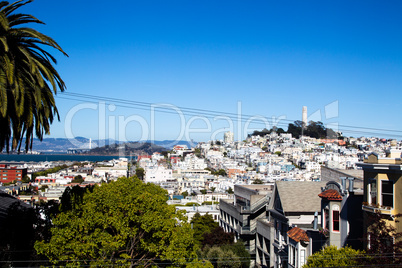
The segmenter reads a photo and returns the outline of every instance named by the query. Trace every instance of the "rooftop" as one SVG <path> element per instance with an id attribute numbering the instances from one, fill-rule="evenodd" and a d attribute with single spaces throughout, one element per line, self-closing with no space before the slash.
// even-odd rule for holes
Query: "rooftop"
<path id="1" fill-rule="evenodd" d="M 321 193 L 321 187 L 325 187 L 326 182 L 299 181 L 278 181 L 276 185 L 277 185 L 277 190 L 280 197 L 281 202 L 282 206 L 284 212 L 312 212 L 321 211 L 321 198 L 317 195 Z"/>
<path id="2" fill-rule="evenodd" d="M 309 240 L 309 238 L 306 232 L 303 230 L 297 227 L 295 227 L 293 228 L 287 232 L 288 237 L 292 239 L 297 242 L 304 241 L 308 242 Z"/>
<path id="3" fill-rule="evenodd" d="M 318 195 L 319 197 L 324 198 L 330 200 L 340 201 L 342 200 L 342 196 L 339 194 L 337 190 L 333 189 L 329 189 L 323 192 Z"/>

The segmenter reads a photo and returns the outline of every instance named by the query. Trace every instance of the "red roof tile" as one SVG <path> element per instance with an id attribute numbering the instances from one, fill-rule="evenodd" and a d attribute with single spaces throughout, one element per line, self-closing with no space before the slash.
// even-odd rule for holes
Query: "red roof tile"
<path id="1" fill-rule="evenodd" d="M 288 237 L 292 239 L 297 242 L 304 241 L 308 242 L 309 240 L 309 238 L 306 232 L 303 230 L 297 227 L 295 227 L 293 228 L 287 232 Z"/>
<path id="2" fill-rule="evenodd" d="M 332 200 L 341 201 L 342 199 L 342 197 L 337 190 L 333 189 L 329 189 L 323 192 L 318 195 L 319 197 L 329 199 L 327 200 Z"/>

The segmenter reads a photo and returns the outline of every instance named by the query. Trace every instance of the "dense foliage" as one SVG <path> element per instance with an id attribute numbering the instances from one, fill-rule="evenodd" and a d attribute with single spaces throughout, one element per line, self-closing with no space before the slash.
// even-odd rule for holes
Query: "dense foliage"
<path id="1" fill-rule="evenodd" d="M 304 268 L 309 267 L 354 267 L 359 265 L 363 256 L 364 252 L 347 247 L 341 248 L 339 249 L 335 246 L 330 245 L 326 247 L 319 251 L 308 257 L 306 264 L 303 266 Z"/>
<path id="2" fill-rule="evenodd" d="M 219 227 L 219 224 L 213 220 L 212 216 L 210 214 L 206 214 L 202 216 L 198 212 L 192 217 L 191 221 L 191 225 L 194 232 L 194 238 L 199 245 L 203 245 L 204 235 L 205 233 L 209 233 L 213 231 L 216 227 Z"/>
<path id="3" fill-rule="evenodd" d="M 41 176 L 47 176 L 47 175 L 52 173 L 56 173 L 61 170 L 68 168 L 68 166 L 64 164 L 59 166 L 58 166 L 45 170 L 33 173 L 32 176 L 32 180 L 35 180 L 36 177 Z"/>
<path id="4" fill-rule="evenodd" d="M 141 180 L 144 180 L 145 172 L 145 170 L 141 167 L 137 167 L 135 171 L 136 176 Z"/>
<path id="5" fill-rule="evenodd" d="M 192 227 L 194 231 L 194 238 L 199 247 L 198 256 L 199 258 L 212 263 L 214 267 L 249 267 L 250 263 L 250 255 L 246 249 L 243 242 L 241 241 L 234 243 L 234 233 L 227 233 L 220 227 L 218 223 L 214 221 L 211 215 L 207 214 L 201 216 L 199 213 L 196 213 L 191 220 Z"/>
<path id="6" fill-rule="evenodd" d="M 270 130 L 264 129 L 261 131 L 254 131 L 250 136 L 260 136 L 262 137 L 275 131 L 275 132 L 279 134 L 284 133 L 291 133 L 293 138 L 298 138 L 302 135 L 307 136 L 314 138 L 326 138 L 333 139 L 338 138 L 337 134 L 330 128 L 326 128 L 322 122 L 318 122 L 310 121 L 305 127 L 302 121 L 297 120 L 293 123 L 289 123 L 287 131 L 285 131 L 281 128 L 274 127 Z"/>
<path id="7" fill-rule="evenodd" d="M 121 178 L 116 181 L 95 188 L 92 193 L 84 194 L 81 206 L 73 206 L 71 210 L 64 211 L 53 219 L 54 226 L 51 230 L 51 239 L 39 241 L 35 244 L 35 248 L 39 254 L 45 255 L 53 264 L 62 265 L 87 265 L 94 266 L 123 264 L 128 265 L 141 265 L 146 266 L 162 264 L 166 266 L 173 265 L 182 266 L 196 258 L 191 228 L 182 214 L 176 212 L 174 207 L 167 205 L 168 196 L 165 190 L 153 184 L 145 184 L 136 178 Z"/>

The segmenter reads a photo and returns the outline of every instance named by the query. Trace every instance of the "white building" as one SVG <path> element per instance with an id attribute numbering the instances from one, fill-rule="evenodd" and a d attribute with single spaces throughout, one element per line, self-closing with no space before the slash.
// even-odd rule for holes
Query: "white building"
<path id="1" fill-rule="evenodd" d="M 233 143 L 234 141 L 234 133 L 229 131 L 227 132 L 225 132 L 224 135 L 224 142 L 227 143 Z"/>
<path id="2" fill-rule="evenodd" d="M 172 171 L 171 169 L 167 169 L 163 166 L 155 165 L 156 166 L 151 166 L 146 168 L 145 170 L 145 174 L 144 181 L 146 183 L 150 182 L 151 183 L 159 184 L 173 179 L 172 175 Z"/>

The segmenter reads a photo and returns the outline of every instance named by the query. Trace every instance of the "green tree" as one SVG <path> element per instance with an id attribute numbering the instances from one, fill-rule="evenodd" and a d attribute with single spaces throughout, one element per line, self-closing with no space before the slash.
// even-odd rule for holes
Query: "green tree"
<path id="1" fill-rule="evenodd" d="M 216 227 L 219 227 L 219 224 L 213 220 L 212 215 L 209 214 L 201 215 L 197 212 L 193 217 L 191 220 L 192 227 L 194 232 L 194 238 L 200 246 L 203 242 L 205 233 L 209 233 L 213 231 Z"/>
<path id="2" fill-rule="evenodd" d="M 21 182 L 22 181 L 24 183 L 29 183 L 30 181 L 30 177 L 26 175 L 22 178 Z"/>
<path id="3" fill-rule="evenodd" d="M 73 180 L 70 182 L 75 183 L 80 183 L 84 182 L 84 180 L 82 176 L 80 175 L 76 175 L 78 176 L 75 176 Z"/>
<path id="4" fill-rule="evenodd" d="M 199 148 L 195 148 L 194 151 L 194 153 L 197 157 L 201 157 L 201 149 Z"/>
<path id="5" fill-rule="evenodd" d="M 379 213 L 374 213 L 369 216 L 368 220 L 369 224 L 368 235 L 369 239 L 368 242 L 370 246 L 367 250 L 367 252 L 372 258 L 365 260 L 370 264 L 375 264 L 379 266 L 384 265 L 402 264 L 402 232 L 397 232 L 396 228 L 388 223 L 384 216 Z M 402 216 L 401 214 L 397 214 L 395 218 L 398 218 Z M 395 222 L 399 222 L 399 219 L 395 219 Z"/>
<path id="6" fill-rule="evenodd" d="M 227 174 L 225 170 L 224 169 L 220 169 L 217 171 L 212 173 L 215 175 L 222 176 L 227 176 Z"/>
<path id="7" fill-rule="evenodd" d="M 59 208 L 61 212 L 66 212 L 66 211 L 79 209 L 82 206 L 84 198 L 84 194 L 88 192 L 93 192 L 95 186 L 89 185 L 85 187 L 84 188 L 77 185 L 72 187 L 67 187 L 61 197 L 61 200 Z"/>
<path id="8" fill-rule="evenodd" d="M 263 184 L 264 182 L 260 179 L 259 178 L 255 179 L 252 183 L 253 184 Z"/>
<path id="9" fill-rule="evenodd" d="M 55 49 L 68 56 L 57 43 L 51 38 L 25 25 L 30 24 L 44 24 L 32 15 L 16 13 L 19 8 L 33 1 L 31 0 L 21 0 L 10 4 L 6 1 L 0 2 L 0 101 L 0 123 L 2 127 L 0 133 L 0 150 L 9 150 L 11 138 L 11 150 L 20 150 L 23 141 L 25 138 L 25 150 L 32 149 L 33 134 L 42 141 L 44 134 L 50 134 L 50 125 L 55 117 L 60 120 L 54 97 L 58 90 L 64 91 L 65 85 L 63 81 L 53 65 L 57 63 L 55 58 L 43 48 L 46 47 Z"/>
<path id="10" fill-rule="evenodd" d="M 250 263 L 251 257 L 249 252 L 246 248 L 243 241 L 240 238 L 236 243 L 232 243 L 223 245 L 222 248 L 225 250 L 229 250 L 233 252 L 235 254 L 236 258 L 240 260 L 241 262 L 241 266 L 242 268 L 246 268 L 250 267 Z"/>
<path id="11" fill-rule="evenodd" d="M 226 267 L 230 268 L 234 267 L 236 268 L 245 267 L 243 268 L 249 267 L 249 261 L 250 255 L 246 258 L 239 256 L 234 252 L 230 246 L 226 247 L 215 246 L 209 247 L 211 246 L 207 246 L 199 252 L 200 258 L 208 259 L 212 263 L 214 267 L 218 268 L 222 268 Z M 244 245 L 243 246 L 244 249 Z"/>
<path id="12" fill-rule="evenodd" d="M 64 164 L 63 165 L 54 167 L 49 169 L 33 173 L 32 176 L 32 180 L 34 181 L 37 176 L 47 176 L 48 174 L 55 173 L 61 170 L 68 168 L 68 166 Z"/>
<path id="13" fill-rule="evenodd" d="M 61 213 L 53 219 L 54 226 L 51 230 L 52 236 L 49 241 L 42 240 L 35 243 L 35 248 L 38 253 L 46 256 L 55 265 L 86 266 L 118 265 L 143 266 L 158 265 L 162 263 L 166 266 L 172 265 L 183 266 L 191 259 L 198 263 L 195 253 L 193 233 L 182 212 L 176 212 L 174 207 L 167 205 L 168 195 L 165 190 L 155 184 L 145 184 L 136 178 L 121 178 L 116 181 L 94 188 L 93 192 L 84 194 L 82 205 Z"/>
<path id="14" fill-rule="evenodd" d="M 215 245 L 221 245 L 232 244 L 234 241 L 234 234 L 232 233 L 226 233 L 221 226 L 217 226 L 213 229 L 210 229 L 209 232 L 205 232 L 203 235 L 203 239 L 202 242 L 203 246 L 208 245 L 212 246 Z"/>
<path id="15" fill-rule="evenodd" d="M 144 180 L 145 172 L 145 170 L 143 168 L 139 167 L 137 169 L 136 167 L 135 173 L 137 177 L 141 180 Z"/>
<path id="16" fill-rule="evenodd" d="M 335 267 L 358 266 L 365 251 L 356 250 L 349 247 L 346 247 L 338 249 L 336 246 L 331 245 L 326 247 L 319 251 L 308 257 L 306 264 L 303 266 L 304 268 L 309 267 Z"/>
<path id="17" fill-rule="evenodd" d="M 182 191 L 182 195 L 185 199 L 189 194 L 188 191 L 184 191 L 183 193 Z"/>
<path id="18" fill-rule="evenodd" d="M 229 194 L 233 194 L 234 192 L 232 188 L 230 187 L 229 186 L 228 190 L 225 191 Z"/>

